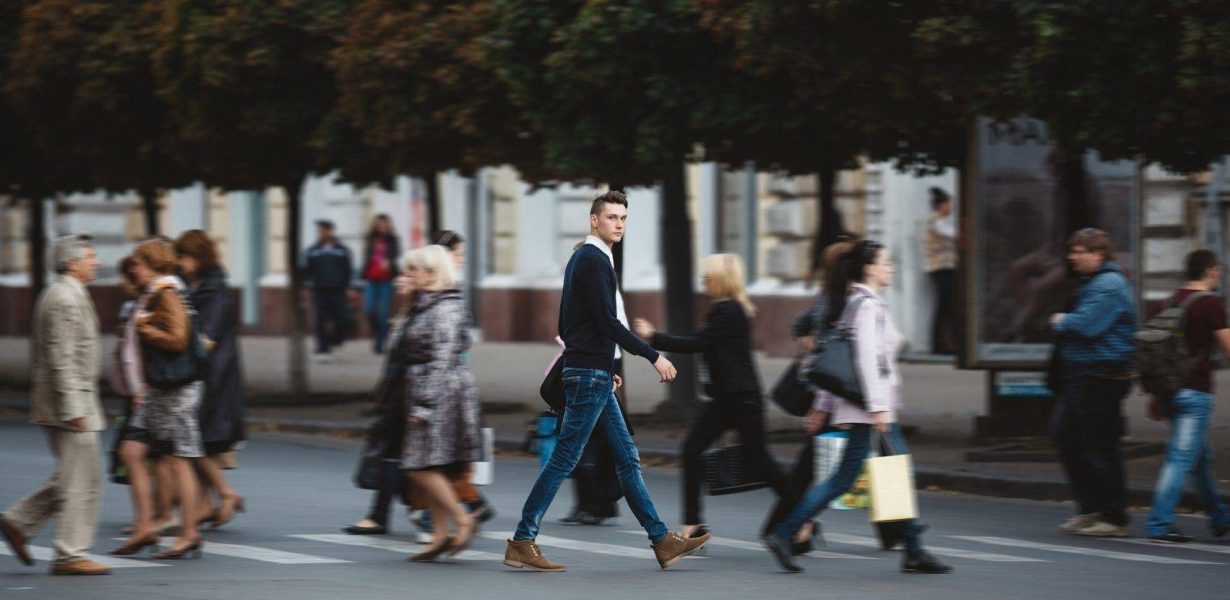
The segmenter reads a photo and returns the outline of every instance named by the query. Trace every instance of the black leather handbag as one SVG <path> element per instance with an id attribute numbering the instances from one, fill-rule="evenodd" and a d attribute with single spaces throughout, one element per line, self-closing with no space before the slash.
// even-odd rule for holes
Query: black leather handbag
<path id="1" fill-rule="evenodd" d="M 383 488 L 385 468 L 385 450 L 389 441 L 387 432 L 386 417 L 382 415 L 369 427 L 365 444 L 354 477 L 354 483 L 359 489 L 378 490 Z"/>
<path id="2" fill-rule="evenodd" d="M 540 396 L 556 414 L 562 415 L 566 404 L 563 382 L 563 359 L 561 356 L 554 364 L 544 379 L 540 387 Z"/>
<path id="3" fill-rule="evenodd" d="M 788 414 L 798 417 L 805 416 L 809 411 L 814 399 L 814 389 L 804 380 L 799 377 L 801 358 L 795 358 L 773 387 L 771 395 L 773 401 Z"/>
<path id="4" fill-rule="evenodd" d="M 711 448 L 703 452 L 701 456 L 708 494 L 713 496 L 731 494 L 763 488 L 769 485 L 762 473 L 754 472 L 747 458 L 743 444 L 737 444 Z"/>
<path id="5" fill-rule="evenodd" d="M 857 348 L 854 330 L 846 316 L 856 314 L 857 307 L 867 297 L 859 296 L 852 300 L 837 323 L 822 330 L 817 338 L 814 352 L 807 356 L 800 365 L 801 372 L 806 379 L 816 386 L 857 405 L 865 406 L 864 390 L 858 375 L 857 362 Z"/>
<path id="6" fill-rule="evenodd" d="M 142 344 L 142 359 L 145 384 L 156 389 L 168 389 L 177 388 L 203 379 L 207 373 L 209 353 L 202 339 L 201 322 L 200 317 L 183 292 L 178 292 L 188 316 L 190 327 L 188 348 L 179 352 L 174 352 L 152 347 L 148 345 Z"/>

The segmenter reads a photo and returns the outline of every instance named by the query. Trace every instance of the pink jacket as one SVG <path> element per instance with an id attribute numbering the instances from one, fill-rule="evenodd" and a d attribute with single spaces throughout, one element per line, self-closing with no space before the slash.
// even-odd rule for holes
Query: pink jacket
<path id="1" fill-rule="evenodd" d="M 866 285 L 854 283 L 848 302 L 860 295 L 866 297 L 850 320 L 854 323 L 859 378 L 863 385 L 867 409 L 825 391 L 818 391 L 812 409 L 830 413 L 830 424 L 873 423 L 871 413 L 888 411 L 891 421 L 896 421 L 898 411 L 902 408 L 901 379 L 897 364 L 903 337 L 894 322 L 886 301 Z"/>

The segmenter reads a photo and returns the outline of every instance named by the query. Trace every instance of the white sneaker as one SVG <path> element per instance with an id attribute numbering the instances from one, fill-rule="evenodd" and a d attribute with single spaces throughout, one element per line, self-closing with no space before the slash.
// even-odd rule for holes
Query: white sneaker
<path id="1" fill-rule="evenodd" d="M 1079 530 L 1075 534 L 1090 537 L 1125 538 L 1130 536 L 1127 526 L 1120 526 L 1099 520 L 1098 522 L 1088 527 Z"/>
<path id="2" fill-rule="evenodd" d="M 1063 533 L 1076 533 L 1097 523 L 1099 514 L 1095 513 L 1088 514 L 1079 514 L 1069 519 L 1059 526 L 1059 531 Z"/>
<path id="3" fill-rule="evenodd" d="M 415 542 L 418 544 L 431 544 L 435 541 L 431 532 L 417 531 L 415 534 Z"/>

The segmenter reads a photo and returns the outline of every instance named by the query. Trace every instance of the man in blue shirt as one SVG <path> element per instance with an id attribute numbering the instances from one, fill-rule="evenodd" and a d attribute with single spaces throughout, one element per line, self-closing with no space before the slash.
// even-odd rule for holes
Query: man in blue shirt
<path id="1" fill-rule="evenodd" d="M 1064 469 L 1077 501 L 1077 515 L 1060 525 L 1061 532 L 1096 537 L 1124 537 L 1128 536 L 1124 468 L 1120 445 L 1122 433 L 1122 403 L 1130 389 L 1135 369 L 1135 337 L 1137 317 L 1133 288 L 1121 269 L 1113 262 L 1114 250 L 1109 234 L 1098 229 L 1084 228 L 1070 237 L 1068 260 L 1081 281 L 1070 312 L 1053 314 L 1050 321 L 1055 338 L 1061 388 L 1052 421 L 1052 431 Z"/>
<path id="2" fill-rule="evenodd" d="M 671 362 L 630 331 L 616 282 L 611 245 L 622 240 L 627 219 L 627 200 L 621 192 L 609 192 L 595 199 L 590 212 L 590 236 L 573 254 L 565 271 L 558 326 L 565 345 L 563 377 L 566 407 L 561 430 L 551 458 L 539 474 L 522 510 L 522 519 L 506 550 L 504 565 L 541 571 L 564 571 L 564 566 L 546 559 L 534 541 L 542 519 L 561 484 L 574 469 L 593 430 L 601 426 L 613 451 L 621 490 L 637 520 L 646 531 L 661 569 L 666 569 L 680 559 L 699 550 L 709 539 L 708 534 L 688 539 L 669 531 L 659 518 L 643 481 L 638 453 L 613 392 L 623 383 L 614 372 L 614 363 L 621 355 L 620 347 L 651 362 L 664 384 L 673 380 L 677 372 Z"/>

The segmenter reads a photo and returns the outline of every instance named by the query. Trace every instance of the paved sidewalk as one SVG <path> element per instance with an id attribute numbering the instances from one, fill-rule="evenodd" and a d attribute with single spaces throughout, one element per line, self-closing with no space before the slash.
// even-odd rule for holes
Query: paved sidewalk
<path id="1" fill-rule="evenodd" d="M 909 439 L 920 485 L 973 493 L 1049 499 L 1069 498 L 1058 463 L 966 463 L 974 417 L 984 410 L 985 374 L 941 364 L 904 364 L 902 370 L 907 396 L 902 422 L 914 431 Z M 329 364 L 310 364 L 311 398 L 291 398 L 287 394 L 284 338 L 242 338 L 246 382 L 253 401 L 248 413 L 253 427 L 359 435 L 371 418 L 363 415 L 381 363 L 364 341 L 348 344 Z M 525 437 L 526 425 L 543 406 L 536 393 L 546 364 L 555 353 L 554 345 L 521 343 L 478 343 L 470 356 L 482 395 L 488 424 L 496 429 L 498 445 L 507 450 L 517 449 Z M 639 423 L 664 397 L 665 391 L 646 362 L 635 358 L 628 366 L 627 378 L 631 412 L 643 457 L 654 462 L 676 462 L 686 424 Z M 23 408 L 27 374 L 27 342 L 22 338 L 0 338 L 0 404 L 11 412 Z M 1223 409 L 1214 416 L 1211 432 L 1223 493 L 1230 492 L 1230 410 Z M 1132 441 L 1164 442 L 1169 427 L 1144 417 L 1143 398 L 1135 394 L 1126 401 Z M 1127 461 L 1134 503 L 1146 505 L 1162 459 L 1156 455 Z M 779 440 L 802 440 L 798 422 L 769 403 L 768 424 Z M 769 388 L 788 364 L 787 359 L 757 356 L 764 386 Z M 775 450 L 783 460 L 792 460 L 799 450 L 798 441 L 775 444 Z M 1218 387 L 1230 395 L 1230 371 L 1218 373 Z"/>

